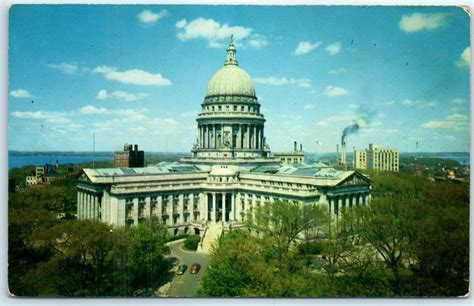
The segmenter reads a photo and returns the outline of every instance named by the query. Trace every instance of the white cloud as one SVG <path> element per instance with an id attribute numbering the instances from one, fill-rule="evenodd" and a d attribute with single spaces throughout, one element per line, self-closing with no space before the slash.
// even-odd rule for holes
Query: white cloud
<path id="1" fill-rule="evenodd" d="M 322 126 L 328 126 L 329 124 L 327 121 L 323 120 L 321 122 L 320 120 L 317 124 L 317 125 Z"/>
<path id="2" fill-rule="evenodd" d="M 313 104 L 308 104 L 304 105 L 304 107 L 305 110 L 314 109 L 315 107 L 315 105 Z"/>
<path id="3" fill-rule="evenodd" d="M 319 47 L 322 43 L 321 41 L 316 41 L 318 42 L 313 43 L 306 41 L 303 41 L 299 42 L 296 48 L 293 53 L 296 55 L 301 55 L 306 54 Z"/>
<path id="4" fill-rule="evenodd" d="M 427 101 L 429 102 L 420 103 L 417 107 L 421 109 L 424 108 L 432 108 L 436 107 L 438 103 L 435 101 Z"/>
<path id="5" fill-rule="evenodd" d="M 34 96 L 26 90 L 22 89 L 16 89 L 18 90 L 14 90 L 10 91 L 10 95 L 15 98 L 24 99 L 34 98 Z"/>
<path id="6" fill-rule="evenodd" d="M 166 10 L 161 10 L 159 13 L 155 13 L 149 10 L 144 10 L 137 15 L 137 16 L 140 22 L 144 24 L 151 24 L 155 23 L 164 17 L 168 15 L 168 11 Z"/>
<path id="7" fill-rule="evenodd" d="M 269 76 L 271 77 L 261 78 L 256 78 L 253 80 L 257 83 L 265 84 L 274 86 L 293 85 L 300 87 L 308 88 L 311 87 L 311 80 L 309 79 L 298 79 L 282 77 L 277 77 Z"/>
<path id="8" fill-rule="evenodd" d="M 448 141 L 453 142 L 457 141 L 457 137 L 452 135 L 446 135 L 445 137 Z"/>
<path id="9" fill-rule="evenodd" d="M 195 111 L 191 111 L 189 112 L 185 112 L 181 113 L 181 117 L 193 117 L 191 118 L 197 117 L 198 113 Z"/>
<path id="10" fill-rule="evenodd" d="M 49 123 L 59 123 L 57 124 L 64 123 L 68 123 L 72 121 L 68 118 L 67 119 L 67 114 L 62 112 L 37 111 L 33 112 L 27 111 L 28 112 L 16 111 L 11 113 L 12 116 L 18 118 L 23 119 L 44 120 Z"/>
<path id="11" fill-rule="evenodd" d="M 399 23 L 399 26 L 401 30 L 408 33 L 412 33 L 422 31 L 431 31 L 446 26 L 448 23 L 448 14 L 442 13 L 425 14 L 423 13 L 414 13 L 410 15 L 403 15 Z"/>
<path id="12" fill-rule="evenodd" d="M 89 105 L 82 107 L 79 111 L 79 113 L 86 115 L 103 114 L 107 112 L 107 109 L 102 107 L 98 108 L 94 106 L 90 105 Z"/>
<path id="13" fill-rule="evenodd" d="M 331 55 L 335 55 L 339 53 L 341 49 L 341 44 L 340 42 L 336 42 L 334 43 L 329 45 L 324 49 Z"/>
<path id="14" fill-rule="evenodd" d="M 396 102 L 392 100 L 388 101 L 387 101 L 382 104 L 387 107 L 391 106 Z"/>
<path id="15" fill-rule="evenodd" d="M 48 64 L 48 68 L 49 67 L 53 69 L 58 70 L 64 73 L 69 75 L 73 75 L 77 73 L 79 68 L 77 64 L 73 63 L 69 63 L 63 62 L 64 63 L 54 64 Z"/>
<path id="16" fill-rule="evenodd" d="M 469 119 L 467 116 L 460 114 L 452 114 L 447 117 L 446 120 L 432 121 L 427 122 L 423 124 L 422 125 L 423 128 L 434 129 L 452 129 L 458 131 L 467 131 L 469 128 Z"/>
<path id="17" fill-rule="evenodd" d="M 186 19 L 183 19 L 181 20 L 177 22 L 176 22 L 175 26 L 179 29 L 181 29 L 185 27 L 187 23 Z"/>
<path id="18" fill-rule="evenodd" d="M 452 100 L 453 105 L 454 104 L 461 105 L 465 103 L 465 99 L 460 98 L 456 98 Z"/>
<path id="19" fill-rule="evenodd" d="M 115 91 L 111 93 L 112 96 L 118 99 L 121 99 L 127 101 L 134 101 L 145 98 L 149 95 L 147 93 L 143 93 L 133 94 L 123 91 Z"/>
<path id="20" fill-rule="evenodd" d="M 106 79 L 120 82 L 126 84 L 140 85 L 147 86 L 168 86 L 172 84 L 171 81 L 165 78 L 159 73 L 154 74 L 142 70 L 136 69 L 129 70 L 121 72 L 114 67 L 104 66 L 99 66 L 94 69 L 94 72 L 103 74 Z"/>
<path id="21" fill-rule="evenodd" d="M 330 85 L 326 87 L 325 91 L 325 95 L 328 96 L 332 97 L 335 96 L 340 96 L 347 95 L 348 93 L 348 91 L 344 88 Z"/>
<path id="22" fill-rule="evenodd" d="M 403 106 L 404 105 L 411 106 L 415 106 L 420 109 L 427 108 L 433 108 L 437 106 L 438 105 L 437 101 L 426 101 L 416 100 L 406 99 L 402 101 Z"/>
<path id="23" fill-rule="evenodd" d="M 106 100 L 108 98 L 108 94 L 106 90 L 100 90 L 97 95 L 96 98 L 100 100 Z"/>
<path id="24" fill-rule="evenodd" d="M 340 68 L 338 69 L 332 69 L 328 71 L 328 74 L 336 75 L 342 73 L 346 72 L 346 69 L 344 68 Z"/>
<path id="25" fill-rule="evenodd" d="M 268 45 L 269 43 L 265 36 L 258 34 L 253 34 L 248 41 L 249 45 L 257 49 L 260 49 Z"/>
<path id="26" fill-rule="evenodd" d="M 360 105 L 358 104 L 350 104 L 349 103 L 348 108 L 353 110 L 361 108 L 360 107 Z"/>
<path id="27" fill-rule="evenodd" d="M 451 114 L 453 115 L 449 115 L 447 118 L 448 121 L 467 121 L 468 119 L 468 117 L 464 115 L 460 114 Z"/>
<path id="28" fill-rule="evenodd" d="M 459 60 L 458 59 L 455 63 L 458 68 L 462 68 L 466 69 L 470 68 L 471 61 L 470 48 L 471 47 L 468 47 L 464 49 L 464 50 L 461 54 Z"/>
<path id="29" fill-rule="evenodd" d="M 134 94 L 123 91 L 115 91 L 110 93 L 110 94 L 105 90 L 100 90 L 97 95 L 96 98 L 100 100 L 103 100 L 110 99 L 114 98 L 130 102 L 145 98 L 149 95 L 146 93 L 142 93 Z"/>
<path id="30" fill-rule="evenodd" d="M 175 25 L 178 30 L 177 36 L 181 41 L 185 41 L 193 39 L 202 39 L 207 41 L 210 47 L 217 47 L 224 40 L 229 39 L 233 33 L 236 42 L 250 36 L 253 30 L 253 29 L 241 26 L 230 26 L 227 24 L 222 24 L 212 19 L 207 19 L 200 17 L 189 22 L 185 19 L 178 21 Z M 253 42 L 253 46 L 263 47 L 261 42 Z"/>

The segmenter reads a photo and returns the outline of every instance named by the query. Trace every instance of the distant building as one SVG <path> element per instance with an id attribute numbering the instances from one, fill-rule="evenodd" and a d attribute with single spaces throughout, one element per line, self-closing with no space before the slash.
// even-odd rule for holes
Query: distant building
<path id="1" fill-rule="evenodd" d="M 26 179 L 26 186 L 34 186 L 40 184 L 49 184 L 53 181 L 58 178 L 57 173 L 58 163 L 54 166 L 50 164 L 46 164 L 43 166 L 39 166 L 35 167 L 35 171 L 33 174 L 35 175 L 27 176 Z"/>
<path id="2" fill-rule="evenodd" d="M 369 148 L 365 150 L 355 150 L 353 164 L 355 169 L 359 169 L 380 170 L 388 171 L 399 172 L 399 153 L 397 149 L 391 148 L 383 148 L 379 145 L 375 144 L 369 144 Z"/>
<path id="3" fill-rule="evenodd" d="M 134 147 L 130 144 L 124 144 L 124 151 L 116 151 L 114 155 L 114 161 L 115 167 L 122 168 L 140 167 L 144 167 L 144 151 L 138 151 L 138 145 L 135 144 Z"/>
<path id="4" fill-rule="evenodd" d="M 293 152 L 275 153 L 274 156 L 280 159 L 282 163 L 304 163 L 304 154 L 303 149 L 301 143 L 300 146 L 300 150 L 297 149 L 297 143 L 295 140 L 294 144 L 294 148 Z"/>

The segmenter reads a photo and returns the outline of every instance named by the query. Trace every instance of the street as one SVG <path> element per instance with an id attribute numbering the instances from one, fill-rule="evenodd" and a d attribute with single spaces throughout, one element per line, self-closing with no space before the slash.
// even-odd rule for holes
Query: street
<path id="1" fill-rule="evenodd" d="M 169 288 L 167 295 L 171 297 L 194 297 L 200 287 L 202 277 L 208 266 L 209 262 L 210 256 L 205 254 L 182 250 L 181 248 L 184 242 L 183 240 L 168 244 L 171 252 L 171 258 L 177 258 L 176 266 L 182 263 L 186 264 L 188 267 L 183 275 L 176 275 Z M 190 271 L 192 263 L 198 263 L 202 266 L 197 274 L 191 274 Z"/>

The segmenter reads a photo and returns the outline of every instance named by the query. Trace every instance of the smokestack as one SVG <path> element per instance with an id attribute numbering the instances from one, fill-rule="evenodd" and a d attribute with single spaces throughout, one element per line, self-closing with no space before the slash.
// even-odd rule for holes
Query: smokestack
<path id="1" fill-rule="evenodd" d="M 345 140 L 342 144 L 341 162 L 341 163 L 345 165 L 346 163 L 346 145 Z"/>
<path id="2" fill-rule="evenodd" d="M 138 151 L 138 146 L 136 143 L 134 146 L 134 151 L 138 152 L 136 151 Z"/>
<path id="3" fill-rule="evenodd" d="M 337 162 L 340 162 L 339 149 L 339 144 L 337 144 Z"/>
<path id="4" fill-rule="evenodd" d="M 294 141 L 294 151 L 297 151 L 297 143 L 298 142 Z"/>
<path id="5" fill-rule="evenodd" d="M 300 151 L 303 152 L 303 147 L 301 143 L 300 146 Z"/>

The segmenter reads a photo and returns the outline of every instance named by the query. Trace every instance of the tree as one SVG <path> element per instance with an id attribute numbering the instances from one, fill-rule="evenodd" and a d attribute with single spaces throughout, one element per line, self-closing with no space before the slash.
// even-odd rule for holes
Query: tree
<path id="1" fill-rule="evenodd" d="M 135 227 L 130 228 L 132 234 L 132 238 L 134 242 L 134 269 L 135 271 L 134 286 L 138 288 L 146 287 L 147 288 L 155 286 L 157 281 L 166 268 L 166 264 L 164 256 L 169 250 L 165 243 L 168 241 L 168 234 L 160 219 L 153 217 L 146 219 Z"/>
<path id="2" fill-rule="evenodd" d="M 376 250 L 387 266 L 393 273 L 393 278 L 392 287 L 396 295 L 401 294 L 401 279 L 400 270 L 404 256 L 408 254 L 410 231 L 409 226 L 410 208 L 417 204 L 417 200 L 412 198 L 401 200 L 396 196 L 392 194 L 388 194 L 376 198 L 367 206 L 356 208 L 358 218 L 358 222 L 355 224 L 357 232 L 364 241 L 369 243 Z"/>
<path id="3" fill-rule="evenodd" d="M 262 260 L 262 249 L 256 237 L 250 235 L 248 231 L 236 229 L 230 232 L 221 238 L 212 252 L 212 257 L 208 268 L 203 277 L 202 286 L 198 294 L 202 296 L 219 296 L 223 297 L 234 296 L 242 296 L 246 291 L 247 287 L 252 287 L 256 276 L 260 276 L 254 274 L 256 269 L 251 267 L 258 265 Z"/>

